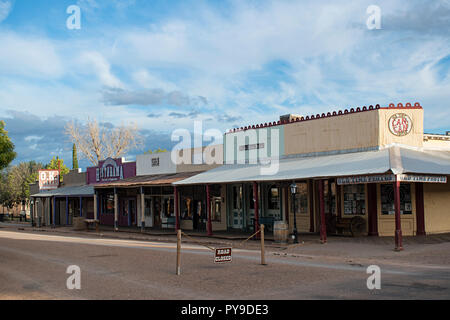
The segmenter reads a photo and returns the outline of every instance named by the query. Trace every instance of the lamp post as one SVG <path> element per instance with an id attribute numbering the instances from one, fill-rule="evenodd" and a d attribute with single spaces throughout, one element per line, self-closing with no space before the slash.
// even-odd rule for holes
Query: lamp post
<path id="1" fill-rule="evenodd" d="M 291 191 L 293 205 L 294 223 L 294 231 L 293 229 L 294 235 L 294 244 L 297 244 L 298 242 L 297 222 L 296 219 L 296 208 L 295 204 L 296 198 L 297 189 L 297 185 L 294 181 L 294 183 L 292 183 L 290 187 Z"/>

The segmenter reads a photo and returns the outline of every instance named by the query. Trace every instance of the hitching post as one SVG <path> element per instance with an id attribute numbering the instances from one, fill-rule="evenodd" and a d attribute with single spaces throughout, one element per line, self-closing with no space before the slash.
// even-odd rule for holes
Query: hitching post
<path id="1" fill-rule="evenodd" d="M 181 269 L 180 265 L 181 261 L 181 229 L 177 230 L 177 259 L 176 274 L 177 276 L 181 275 Z"/>
<path id="2" fill-rule="evenodd" d="M 263 223 L 260 227 L 261 233 L 261 265 L 266 265 L 265 258 L 265 254 L 264 237 L 264 233 L 265 227 Z"/>

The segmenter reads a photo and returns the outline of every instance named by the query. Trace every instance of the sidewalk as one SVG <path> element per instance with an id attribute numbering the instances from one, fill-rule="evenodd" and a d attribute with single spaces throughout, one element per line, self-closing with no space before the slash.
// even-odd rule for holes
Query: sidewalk
<path id="1" fill-rule="evenodd" d="M 450 234 L 413 237 L 404 237 L 403 242 L 405 250 L 401 252 L 394 252 L 394 237 L 359 237 L 355 238 L 339 236 L 328 236 L 328 241 L 326 245 L 321 244 L 317 234 L 299 234 L 299 245 L 274 243 L 272 235 L 266 235 L 265 247 L 267 256 L 321 261 L 344 262 L 350 264 L 393 263 L 399 263 L 405 265 L 439 265 L 450 266 Z M 144 233 L 137 229 L 121 228 L 118 232 L 114 232 L 113 228 L 102 226 L 99 233 L 93 230 L 85 231 L 76 231 L 71 227 L 53 227 L 34 228 L 29 225 L 0 223 L 0 230 L 21 231 L 60 235 L 144 241 L 154 241 L 176 243 L 176 233 L 172 230 L 149 230 Z M 190 238 L 183 236 L 182 241 L 187 244 L 197 244 L 215 247 L 228 246 L 238 249 L 260 250 L 260 241 L 251 240 L 244 242 L 251 234 L 228 232 L 217 232 L 213 237 L 209 237 L 203 232 L 185 231 Z"/>

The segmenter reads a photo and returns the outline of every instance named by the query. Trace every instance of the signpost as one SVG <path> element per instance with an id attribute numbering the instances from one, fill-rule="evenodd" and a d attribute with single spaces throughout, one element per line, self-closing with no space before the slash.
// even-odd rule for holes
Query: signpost
<path id="1" fill-rule="evenodd" d="M 214 262 L 217 263 L 228 263 L 232 262 L 232 248 L 217 248 L 215 251 L 215 257 Z"/>

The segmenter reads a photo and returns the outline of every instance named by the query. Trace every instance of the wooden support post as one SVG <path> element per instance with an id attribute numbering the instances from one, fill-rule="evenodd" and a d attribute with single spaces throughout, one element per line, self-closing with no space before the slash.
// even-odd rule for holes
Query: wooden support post
<path id="1" fill-rule="evenodd" d="M 56 197 L 53 197 L 52 214 L 52 226 L 55 227 L 56 227 Z"/>
<path id="2" fill-rule="evenodd" d="M 314 217 L 315 213 L 314 204 L 314 195 L 315 189 L 314 187 L 315 185 L 313 180 L 309 180 L 308 187 L 309 200 L 309 204 L 310 224 L 310 231 L 312 234 L 315 230 L 315 221 Z"/>
<path id="3" fill-rule="evenodd" d="M 66 196 L 66 204 L 65 202 L 66 206 L 66 225 L 69 225 L 69 197 Z"/>
<path id="4" fill-rule="evenodd" d="M 181 229 L 180 226 L 180 215 L 178 201 L 178 191 L 177 187 L 174 187 L 174 213 L 176 218 L 175 222 L 176 222 L 175 228 L 177 231 Z"/>
<path id="5" fill-rule="evenodd" d="M 208 236 L 212 236 L 213 235 L 212 228 L 211 206 L 211 198 L 210 189 L 210 185 L 206 185 L 207 203 L 206 202 L 207 216 L 207 232 Z"/>
<path id="6" fill-rule="evenodd" d="M 98 220 L 98 196 L 96 191 L 94 194 L 94 220 Z"/>
<path id="7" fill-rule="evenodd" d="M 260 228 L 261 232 L 261 265 L 266 265 L 265 258 L 265 246 L 264 242 L 265 240 L 264 233 L 265 227 L 263 223 Z"/>
<path id="8" fill-rule="evenodd" d="M 398 251 L 403 251 L 402 240 L 401 217 L 400 190 L 400 182 L 396 176 L 396 180 L 394 183 L 394 196 L 395 218 L 395 250 Z"/>
<path id="9" fill-rule="evenodd" d="M 80 217 L 83 217 L 83 198 L 81 197 L 79 198 L 80 210 Z"/>
<path id="10" fill-rule="evenodd" d="M 140 204 L 141 210 L 141 232 L 145 232 L 145 197 L 144 190 L 141 186 L 140 191 L 140 196 L 141 206 Z"/>
<path id="11" fill-rule="evenodd" d="M 326 220 L 325 217 L 324 198 L 324 181 L 320 179 L 319 184 L 319 192 L 320 212 L 321 219 L 320 234 L 320 239 L 322 244 L 326 244 L 327 242 Z"/>
<path id="12" fill-rule="evenodd" d="M 259 196 L 258 183 L 254 182 L 253 185 L 253 189 L 254 209 L 254 228 L 255 232 L 258 232 L 260 230 L 259 215 Z M 260 234 L 256 235 L 256 239 L 257 239 L 261 236 L 259 235 Z"/>
<path id="13" fill-rule="evenodd" d="M 114 228 L 117 233 L 118 229 L 118 224 L 119 210 L 118 205 L 119 207 L 117 190 L 115 188 L 114 190 Z"/>
<path id="14" fill-rule="evenodd" d="M 177 253 L 176 270 L 176 274 L 177 276 L 181 275 L 181 230 L 177 230 Z"/>

